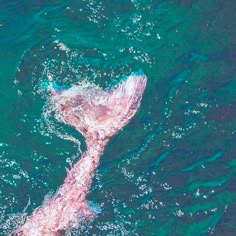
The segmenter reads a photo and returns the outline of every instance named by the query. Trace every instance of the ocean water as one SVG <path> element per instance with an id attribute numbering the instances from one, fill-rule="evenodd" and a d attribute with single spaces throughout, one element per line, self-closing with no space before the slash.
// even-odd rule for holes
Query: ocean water
<path id="1" fill-rule="evenodd" d="M 49 199 L 63 182 L 67 171 L 81 156 L 81 151 L 85 150 L 84 138 L 72 128 L 58 122 L 53 117 L 47 104 L 48 96 L 42 85 L 44 81 L 55 81 L 59 84 L 70 85 L 85 81 L 91 81 L 103 87 L 111 86 L 132 72 L 142 69 L 148 78 L 148 82 L 139 111 L 129 124 L 110 141 L 101 159 L 88 199 L 101 212 L 95 220 L 82 225 L 79 229 L 73 229 L 66 235 L 114 235 L 147 236 L 151 235 L 164 236 L 236 235 L 236 158 L 236 66 L 236 31 L 235 18 L 236 4 L 234 0 L 106 0 L 84 0 L 78 1 L 46 0 L 0 0 L 0 132 L 0 235 L 8 235 L 25 220 L 26 216 Z"/>

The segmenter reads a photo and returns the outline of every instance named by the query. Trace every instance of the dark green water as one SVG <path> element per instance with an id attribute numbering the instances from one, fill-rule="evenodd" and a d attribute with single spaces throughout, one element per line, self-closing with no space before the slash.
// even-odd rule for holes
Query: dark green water
<path id="1" fill-rule="evenodd" d="M 236 158 L 236 95 L 236 21 L 235 17 L 236 5 L 234 0 L 172 0 L 167 1 L 147 0 L 97 0 L 70 1 L 52 0 L 22 0 L 16 1 L 0 0 L 0 132 L 0 235 L 8 235 L 16 227 L 24 221 L 26 214 L 29 214 L 54 192 L 63 182 L 68 167 L 80 157 L 77 144 L 81 142 L 81 149 L 85 150 L 84 139 L 72 128 L 59 123 L 51 116 L 47 120 L 43 114 L 48 112 L 46 93 L 40 87 L 41 82 L 51 80 L 70 85 L 85 80 L 90 80 L 104 87 L 114 83 L 131 72 L 142 68 L 148 78 L 148 83 L 139 112 L 124 130 L 114 137 L 106 148 L 94 180 L 89 199 L 101 206 L 102 212 L 97 219 L 84 225 L 81 229 L 73 230 L 72 235 L 158 235 L 162 236 L 169 235 L 179 236 L 184 235 L 236 235 Z M 74 138 L 74 142 L 67 140 Z"/>

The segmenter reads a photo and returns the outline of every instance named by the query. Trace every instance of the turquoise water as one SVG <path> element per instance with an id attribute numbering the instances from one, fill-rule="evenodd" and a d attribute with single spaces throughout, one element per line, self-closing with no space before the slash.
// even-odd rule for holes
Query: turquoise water
<path id="1" fill-rule="evenodd" d="M 48 1 L 30 0 L 9 1 L 1 0 L 0 5 L 0 92 L 1 96 L 0 109 L 0 235 L 7 235 L 25 220 L 26 216 L 50 197 L 63 182 L 67 170 L 80 156 L 80 150 L 85 150 L 84 138 L 72 128 L 58 122 L 50 114 L 50 109 L 47 105 L 47 93 L 41 88 L 42 81 L 55 81 L 59 84 L 69 85 L 88 80 L 96 83 L 103 87 L 110 86 L 133 71 L 142 69 L 148 78 L 148 83 L 139 112 L 128 125 L 110 141 L 102 158 L 88 198 L 102 211 L 95 220 L 84 225 L 79 229 L 72 229 L 72 235 L 219 235 L 236 235 L 236 199 L 235 179 L 236 168 L 235 153 L 236 129 L 235 114 L 236 72 L 235 68 L 236 56 L 235 0 L 171 0 L 167 1 L 145 0 L 124 0 L 116 1 L 98 0 L 68 1 L 54 0 Z"/>

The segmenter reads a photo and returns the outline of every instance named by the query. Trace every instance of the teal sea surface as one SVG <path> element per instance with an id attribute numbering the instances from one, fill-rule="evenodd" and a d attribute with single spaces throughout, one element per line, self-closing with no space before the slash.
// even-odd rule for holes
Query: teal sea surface
<path id="1" fill-rule="evenodd" d="M 68 170 L 80 157 L 82 152 L 86 149 L 84 138 L 73 128 L 59 122 L 55 119 L 48 105 L 48 94 L 42 86 L 44 82 L 53 81 L 60 85 L 69 85 L 90 81 L 104 88 L 114 85 L 134 71 L 143 70 L 148 79 L 147 85 L 139 111 L 127 126 L 111 139 L 105 150 L 93 181 L 88 200 L 101 211 L 95 220 L 85 223 L 79 228 L 68 231 L 65 235 L 166 236 L 204 236 L 208 235 L 227 236 L 236 235 L 236 60 L 236 0 L 70 0 L 0 0 L 0 199 L 0 235 L 9 235 L 38 207 L 48 201 L 62 183 Z"/>

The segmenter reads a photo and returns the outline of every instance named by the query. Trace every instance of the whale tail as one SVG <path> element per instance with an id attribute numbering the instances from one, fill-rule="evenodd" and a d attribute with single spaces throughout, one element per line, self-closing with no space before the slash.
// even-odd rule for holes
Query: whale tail
<path id="1" fill-rule="evenodd" d="M 94 204 L 86 201 L 86 197 L 89 191 L 95 171 L 97 167 L 107 141 L 112 136 L 128 123 L 131 118 L 133 117 L 140 105 L 142 95 L 146 86 L 146 76 L 143 74 L 132 74 L 123 82 L 109 90 L 103 90 L 99 87 L 92 84 L 86 84 L 69 87 L 60 87 L 50 82 L 47 88 L 51 91 L 51 102 L 54 107 L 57 119 L 75 127 L 86 138 L 87 146 L 87 150 L 80 159 L 72 168 L 68 173 L 63 185 L 58 189 L 57 194 L 44 205 L 33 212 L 33 214 L 26 220 L 25 224 L 16 231 L 16 235 L 61 235 L 63 231 L 77 224 L 77 220 L 82 222 L 93 218 L 102 210 Z"/>
<path id="2" fill-rule="evenodd" d="M 109 90 L 104 90 L 93 84 L 78 85 L 65 89 L 64 88 L 60 89 L 59 86 L 51 86 L 53 102 L 56 108 L 56 118 L 61 121 L 74 127 L 85 137 L 87 141 L 96 139 L 101 140 L 108 139 L 125 126 L 134 115 L 139 108 L 143 92 L 146 86 L 147 77 L 142 73 L 137 74 L 132 74 L 124 81 Z"/>

